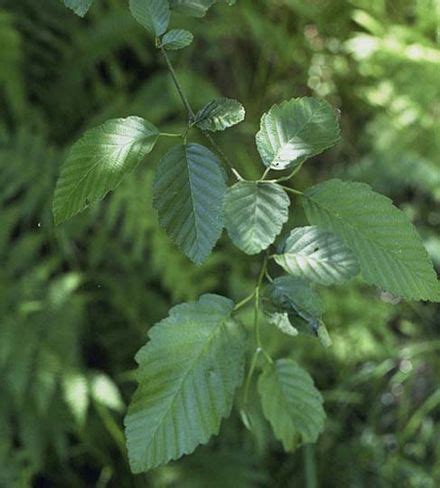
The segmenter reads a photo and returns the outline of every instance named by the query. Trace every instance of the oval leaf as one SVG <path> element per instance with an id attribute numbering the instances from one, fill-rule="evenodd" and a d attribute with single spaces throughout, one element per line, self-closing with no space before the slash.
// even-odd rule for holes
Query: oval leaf
<path id="1" fill-rule="evenodd" d="M 303 196 L 304 209 L 309 222 L 339 235 L 354 252 L 360 264 L 362 276 L 368 283 L 376 285 L 387 291 L 408 299 L 415 299 L 440 301 L 440 286 L 431 262 L 420 238 L 407 216 L 393 205 L 390 199 L 373 191 L 370 186 L 362 183 L 349 182 L 333 179 L 308 189 Z"/>
<path id="2" fill-rule="evenodd" d="M 243 380 L 245 343 L 242 330 L 238 324 L 231 319 L 233 304 L 229 299 L 215 295 L 203 295 L 198 302 L 179 305 L 170 310 L 170 316 L 149 330 L 150 342 L 138 352 L 136 359 L 139 364 L 138 377 L 139 386 L 133 397 L 125 422 L 130 465 L 135 474 L 166 463 L 194 451 L 197 445 L 206 443 L 211 436 L 218 433 L 222 418 L 228 416 L 232 408 L 234 393 Z"/>
<path id="3" fill-rule="evenodd" d="M 261 118 L 261 127 L 256 137 L 257 147 L 265 166 L 278 170 L 282 170 L 289 167 L 294 168 L 303 163 L 306 159 L 318 154 L 337 143 L 339 139 L 340 130 L 336 115 L 332 107 L 326 101 L 308 97 L 288 100 L 279 105 L 275 105 Z"/>
<path id="4" fill-rule="evenodd" d="M 170 7 L 177 12 L 186 15 L 197 17 L 203 17 L 211 6 L 217 1 L 215 0 L 170 0 Z"/>
<path id="5" fill-rule="evenodd" d="M 144 157 L 148 153 L 153 149 L 159 135 L 158 129 L 146 120 L 138 117 L 129 117 L 125 119 L 113 119 L 98 127 L 87 131 L 81 139 L 73 145 L 65 163 L 62 168 L 55 191 L 53 203 L 53 211 L 55 224 L 61 223 L 84 209 L 90 204 L 101 199 L 111 190 L 117 187 L 126 173 L 133 170 Z"/>
<path id="6" fill-rule="evenodd" d="M 194 123 L 201 129 L 214 132 L 224 130 L 243 121 L 245 117 L 245 110 L 241 103 L 236 100 L 227 98 L 221 98 L 210 102 L 196 114 Z"/>
<path id="7" fill-rule="evenodd" d="M 326 285 L 343 283 L 358 274 L 359 266 L 356 257 L 339 236 L 313 226 L 293 229 L 286 241 L 282 254 L 274 256 L 276 262 L 290 274 L 307 279 L 319 284 Z"/>
<path id="8" fill-rule="evenodd" d="M 294 327 L 297 327 L 296 318 L 302 319 L 298 324 L 299 326 L 303 320 L 315 331 L 318 329 L 321 318 L 324 311 L 324 305 L 320 297 L 309 285 L 305 280 L 291 276 L 284 276 L 276 278 L 269 286 L 268 291 L 269 297 L 273 305 L 277 308 L 288 313 Z"/>
<path id="9" fill-rule="evenodd" d="M 84 17 L 90 8 L 93 2 L 93 0 L 63 0 L 64 4 L 69 8 L 76 14 L 81 17 Z"/>
<path id="10" fill-rule="evenodd" d="M 184 48 L 188 46 L 192 43 L 193 39 L 193 34 L 187 30 L 179 29 L 173 29 L 168 32 L 163 36 L 162 41 L 162 45 L 165 49 L 170 50 L 178 50 Z"/>
<path id="11" fill-rule="evenodd" d="M 309 374 L 292 360 L 282 359 L 273 364 L 266 367 L 258 380 L 258 390 L 261 398 L 264 415 L 270 423 L 276 436 L 282 443 L 286 451 L 293 451 L 297 445 L 299 438 L 305 443 L 314 443 L 324 428 L 325 414 L 322 396 L 315 387 L 312 379 Z"/>
<path id="12" fill-rule="evenodd" d="M 223 201 L 226 188 L 223 171 L 217 158 L 212 152 L 205 147 L 198 144 L 176 145 L 160 160 L 156 173 L 153 190 L 154 194 L 154 206 L 158 212 L 161 225 L 165 228 L 170 237 L 192 261 L 198 264 L 204 261 L 211 251 L 221 234 L 223 227 Z"/>
<path id="13" fill-rule="evenodd" d="M 256 254 L 267 248 L 272 243 L 281 231 L 283 225 L 287 220 L 290 201 L 286 193 L 279 185 L 271 183 L 261 183 L 241 181 L 228 189 L 225 200 L 225 217 L 227 231 L 234 244 L 248 254 Z"/>
<path id="14" fill-rule="evenodd" d="M 130 0 L 130 9 L 132 14 L 136 21 L 156 36 L 162 35 L 168 28 L 170 17 L 170 8 L 168 0 Z"/>

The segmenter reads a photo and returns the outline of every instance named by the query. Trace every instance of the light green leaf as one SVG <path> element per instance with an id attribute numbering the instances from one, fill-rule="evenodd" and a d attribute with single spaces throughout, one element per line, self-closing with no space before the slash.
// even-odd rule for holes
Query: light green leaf
<path id="1" fill-rule="evenodd" d="M 298 330 L 290 323 L 289 316 L 287 312 L 274 312 L 272 313 L 268 313 L 266 314 L 269 324 L 273 325 L 279 329 L 282 332 L 287 335 L 294 336 L 298 336 Z"/>
<path id="2" fill-rule="evenodd" d="M 265 166 L 278 170 L 282 170 L 289 167 L 294 168 L 303 163 L 306 159 L 321 153 L 338 142 L 340 131 L 338 122 L 335 112 L 331 106 L 323 100 L 307 97 L 302 98 L 295 98 L 278 105 L 274 105 L 261 119 L 261 127 L 256 137 L 257 147 Z"/>
<path id="3" fill-rule="evenodd" d="M 98 403 L 108 408 L 116 411 L 120 411 L 124 408 L 124 404 L 117 386 L 110 377 L 104 374 L 100 373 L 92 376 L 90 380 L 90 393 L 92 398 Z"/>
<path id="4" fill-rule="evenodd" d="M 173 29 L 166 33 L 162 38 L 161 42 L 163 47 L 168 50 L 178 50 L 184 48 L 188 46 L 192 43 L 193 39 L 193 34 L 187 30 L 179 29 Z"/>
<path id="5" fill-rule="evenodd" d="M 84 17 L 86 13 L 87 13 L 93 2 L 93 0 L 63 0 L 64 4 L 69 8 L 75 12 L 78 16 L 83 17 Z"/>
<path id="6" fill-rule="evenodd" d="M 287 239 L 282 253 L 274 256 L 275 261 L 290 274 L 307 279 L 319 284 L 326 285 L 343 283 L 359 273 L 359 266 L 356 257 L 340 237 L 327 231 L 322 230 L 315 226 L 295 228 Z"/>
<path id="7" fill-rule="evenodd" d="M 53 204 L 53 210 L 55 225 L 63 222 L 84 209 L 90 204 L 102 199 L 108 192 L 116 188 L 120 183 L 124 175 L 134 169 L 147 153 L 151 152 L 159 135 L 158 129 L 147 121 L 139 117 L 129 117 L 125 119 L 113 119 L 98 127 L 87 131 L 80 140 L 73 145 L 63 166 L 56 186 Z"/>
<path id="8" fill-rule="evenodd" d="M 203 17 L 211 6 L 217 1 L 215 0 L 170 0 L 170 7 L 177 12 L 186 15 L 197 17 Z"/>
<path id="9" fill-rule="evenodd" d="M 156 36 L 159 36 L 165 33 L 168 27 L 170 18 L 170 8 L 168 0 L 130 0 L 130 9 L 133 16 L 140 24 Z"/>
<path id="10" fill-rule="evenodd" d="M 279 185 L 271 183 L 261 183 L 241 181 L 228 189 L 225 200 L 225 217 L 227 231 L 234 244 L 248 254 L 256 254 L 267 248 L 272 243 L 281 231 L 283 225 L 287 220 L 290 201 L 286 193 Z"/>
<path id="11" fill-rule="evenodd" d="M 243 377 L 245 343 L 242 328 L 230 318 L 234 303 L 223 297 L 215 295 L 204 295 L 195 303 L 182 304 L 172 308 L 168 317 L 149 330 L 150 342 L 138 352 L 136 359 L 139 364 L 138 377 L 139 385 L 131 403 L 125 422 L 130 464 L 134 473 L 145 471 L 195 451 L 197 445 L 206 443 L 211 436 L 218 433 L 222 419 L 230 414 L 235 390 L 241 384 Z"/>
<path id="12" fill-rule="evenodd" d="M 217 157 L 205 147 L 198 144 L 176 145 L 163 157 L 158 166 L 153 189 L 154 195 L 154 206 L 158 212 L 161 225 L 165 228 L 170 237 L 192 261 L 198 264 L 202 263 L 210 253 L 221 234 L 223 227 L 223 201 L 226 190 L 224 175 Z"/>
<path id="13" fill-rule="evenodd" d="M 268 287 L 268 293 L 273 305 L 279 309 L 293 315 L 290 316 L 293 320 L 295 315 L 308 323 L 313 329 L 317 329 L 324 310 L 324 304 L 319 296 L 309 285 L 309 284 L 300 278 L 289 276 L 283 276 L 275 279 Z M 294 322 L 292 325 L 297 326 Z"/>
<path id="14" fill-rule="evenodd" d="M 370 186 L 362 183 L 349 182 L 333 179 L 308 189 L 303 198 L 304 207 L 309 222 L 339 235 L 354 252 L 360 264 L 362 275 L 367 282 L 378 286 L 385 290 L 407 299 L 440 300 L 440 287 L 431 262 L 420 238 L 407 216 L 393 205 L 390 199 L 373 191 Z"/>
<path id="15" fill-rule="evenodd" d="M 258 388 L 261 398 L 264 415 L 270 423 L 276 436 L 283 444 L 285 451 L 293 451 L 298 443 L 299 435 L 304 443 L 314 443 L 324 428 L 325 412 L 322 405 L 323 401 L 320 393 L 315 387 L 312 379 L 309 374 L 292 360 L 282 359 L 273 364 L 266 367 L 258 381 Z"/>
<path id="16" fill-rule="evenodd" d="M 236 100 L 227 98 L 220 98 L 210 102 L 196 114 L 194 123 L 201 129 L 215 132 L 224 130 L 243 121 L 245 117 L 245 110 L 241 103 Z"/>
<path id="17" fill-rule="evenodd" d="M 75 419 L 79 426 L 83 426 L 86 420 L 87 412 L 89 404 L 89 396 L 87 380 L 82 374 L 76 373 L 71 373 L 64 376 L 62 384 L 64 400 L 71 411 Z"/>

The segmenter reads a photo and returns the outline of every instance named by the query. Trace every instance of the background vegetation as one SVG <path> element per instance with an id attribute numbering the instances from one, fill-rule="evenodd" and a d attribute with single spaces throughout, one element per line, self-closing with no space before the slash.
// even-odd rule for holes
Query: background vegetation
<path id="1" fill-rule="evenodd" d="M 265 486 L 350 487 L 434 487 L 440 485 L 440 358 L 440 306 L 397 302 L 396 298 L 357 284 L 326 291 L 326 322 L 334 345 L 327 350 L 311 337 L 272 339 L 271 349 L 299 359 L 307 368 L 324 394 L 329 420 L 318 445 L 285 455 L 258 411 L 254 433 L 247 431 L 236 414 L 222 425 L 222 436 L 181 461 L 140 476 L 129 474 L 121 420 L 133 389 L 134 353 L 145 343 L 148 327 L 164 316 L 171 305 L 206 292 L 217 292 L 238 300 L 246 295 L 259 270 L 225 239 L 204 267 L 193 266 L 165 237 L 151 208 L 152 165 L 144 164 L 101 204 L 55 230 L 50 209 L 55 181 L 67 147 L 85 130 L 112 117 L 140 115 L 170 131 L 180 127 L 185 113 L 149 36 L 131 17 L 125 0 L 98 0 L 84 21 L 66 9 L 59 0 L 0 0 L 0 26 L 0 486 L 241 487 Z M 295 182 L 298 188 L 337 174 L 367 183 L 390 196 L 415 222 L 436 265 L 440 267 L 440 2 L 436 0 L 239 0 L 234 8 L 219 4 L 203 19 L 179 18 L 179 27 L 190 28 L 196 39 L 191 48 L 172 55 L 194 107 L 199 107 L 219 94 L 239 99 L 247 109 L 247 121 L 217 139 L 246 177 L 261 173 L 253 138 L 260 116 L 273 103 L 296 96 L 312 95 L 326 98 L 342 112 L 343 143 L 307 165 Z M 304 218 L 293 208 L 295 220 Z"/>

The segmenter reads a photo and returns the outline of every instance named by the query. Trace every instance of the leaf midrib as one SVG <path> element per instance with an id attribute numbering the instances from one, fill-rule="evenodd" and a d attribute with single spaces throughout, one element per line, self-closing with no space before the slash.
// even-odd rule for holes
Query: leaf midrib
<path id="1" fill-rule="evenodd" d="M 179 382 L 179 385 L 168 406 L 157 425 L 154 431 L 151 435 L 150 442 L 146 445 L 144 449 L 145 457 L 148 450 L 155 440 L 155 438 L 160 427 L 172 409 L 174 408 L 176 400 L 178 396 L 181 391 L 183 383 L 184 383 L 191 372 L 194 368 L 194 366 L 205 353 L 208 346 L 210 346 L 215 334 L 217 333 L 218 329 L 225 325 L 225 322 L 231 317 L 229 315 L 220 320 L 218 324 L 214 326 L 212 332 L 207 339 L 206 343 L 202 346 L 198 355 L 194 359 L 191 363 L 191 365 L 184 374 Z"/>

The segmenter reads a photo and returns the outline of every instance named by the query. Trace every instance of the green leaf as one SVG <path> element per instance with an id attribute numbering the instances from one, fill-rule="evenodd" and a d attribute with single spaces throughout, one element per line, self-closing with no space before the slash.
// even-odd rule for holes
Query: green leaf
<path id="1" fill-rule="evenodd" d="M 407 299 L 440 300 L 440 287 L 431 262 L 420 238 L 407 216 L 393 205 L 390 199 L 373 191 L 370 186 L 362 183 L 349 182 L 333 179 L 308 189 L 303 198 L 304 207 L 309 222 L 339 235 L 354 252 L 360 264 L 362 275 L 367 282 L 378 286 L 385 290 Z"/>
<path id="2" fill-rule="evenodd" d="M 298 443 L 298 435 L 304 443 L 314 443 L 324 428 L 325 412 L 322 405 L 323 401 L 320 393 L 315 387 L 312 379 L 309 374 L 292 360 L 282 359 L 273 364 L 266 367 L 258 381 L 258 388 L 261 398 L 264 415 L 270 423 L 276 436 L 283 444 L 285 451 L 293 451 Z"/>
<path id="3" fill-rule="evenodd" d="M 283 225 L 288 219 L 288 210 L 290 201 L 285 191 L 278 184 L 241 181 L 228 189 L 225 200 L 225 217 L 227 231 L 234 244 L 248 254 L 256 254 L 267 248 L 272 243 L 281 231 Z"/>
<path id="4" fill-rule="evenodd" d="M 282 254 L 273 256 L 276 262 L 292 275 L 304 278 L 319 284 L 328 285 L 335 283 L 339 284 L 345 282 L 359 273 L 359 266 L 356 257 L 339 236 L 322 230 L 315 226 L 294 229 L 286 241 Z"/>
<path id="5" fill-rule="evenodd" d="M 87 131 L 80 140 L 73 145 L 63 166 L 56 186 L 53 204 L 53 210 L 55 225 L 63 222 L 84 209 L 90 204 L 101 199 L 110 191 L 117 187 L 125 174 L 133 170 L 146 154 L 152 151 L 159 135 L 158 129 L 147 121 L 139 117 L 129 117 L 125 119 L 113 119 L 98 127 Z"/>
<path id="6" fill-rule="evenodd" d="M 317 329 L 324 310 L 324 304 L 319 296 L 303 279 L 290 276 L 283 276 L 275 279 L 268 287 L 268 291 L 269 297 L 272 302 L 277 308 L 290 314 L 296 315 L 308 323 L 313 329 Z"/>
<path id="7" fill-rule="evenodd" d="M 166 33 L 162 38 L 162 45 L 165 49 L 170 50 L 178 50 L 184 48 L 188 46 L 192 43 L 193 39 L 193 34 L 187 30 L 179 29 L 173 29 Z"/>
<path id="8" fill-rule="evenodd" d="M 170 8 L 168 0 L 130 0 L 130 10 L 135 20 L 157 37 L 165 33 L 168 27 L 170 18 Z"/>
<path id="9" fill-rule="evenodd" d="M 290 323 L 289 316 L 287 312 L 274 312 L 272 313 L 268 313 L 266 314 L 269 324 L 273 325 L 279 329 L 282 332 L 287 335 L 294 336 L 298 336 L 298 330 Z"/>
<path id="10" fill-rule="evenodd" d="M 158 166 L 153 189 L 154 197 L 154 206 L 158 212 L 161 225 L 165 228 L 170 237 L 192 261 L 198 264 L 202 263 L 210 253 L 221 234 L 223 227 L 223 201 L 226 188 L 223 171 L 217 158 L 212 152 L 205 147 L 198 144 L 176 145 L 163 157 Z"/>
<path id="11" fill-rule="evenodd" d="M 220 98 L 210 102 L 196 114 L 194 122 L 200 129 L 214 132 L 224 130 L 243 121 L 245 117 L 245 110 L 241 103 L 236 100 L 227 98 Z"/>
<path id="12" fill-rule="evenodd" d="M 203 17 L 211 6 L 217 1 L 215 0 L 170 0 L 170 7 L 177 12 L 186 15 L 197 17 Z"/>
<path id="13" fill-rule="evenodd" d="M 128 411 L 125 421 L 130 464 L 134 473 L 145 471 L 195 451 L 197 445 L 206 443 L 212 435 L 218 434 L 222 418 L 230 414 L 235 390 L 243 381 L 245 341 L 241 327 L 230 318 L 234 303 L 228 299 L 215 295 L 204 295 L 195 303 L 182 304 L 171 309 L 169 317 L 150 329 L 149 334 L 150 342 L 138 352 L 136 359 L 139 364 L 138 377 L 139 385 Z"/>
<path id="14" fill-rule="evenodd" d="M 93 2 L 93 0 L 63 0 L 64 4 L 69 8 L 75 12 L 78 16 L 83 17 L 84 17 L 90 8 Z"/>
<path id="15" fill-rule="evenodd" d="M 293 99 L 286 101 L 279 105 L 275 105 L 261 118 L 261 127 L 256 137 L 257 147 L 264 164 L 272 169 L 281 170 L 289 167 L 294 168 L 303 163 L 306 159 L 321 153 L 338 142 L 340 131 L 336 115 L 332 107 L 326 101 L 313 98 L 306 97 Z"/>

